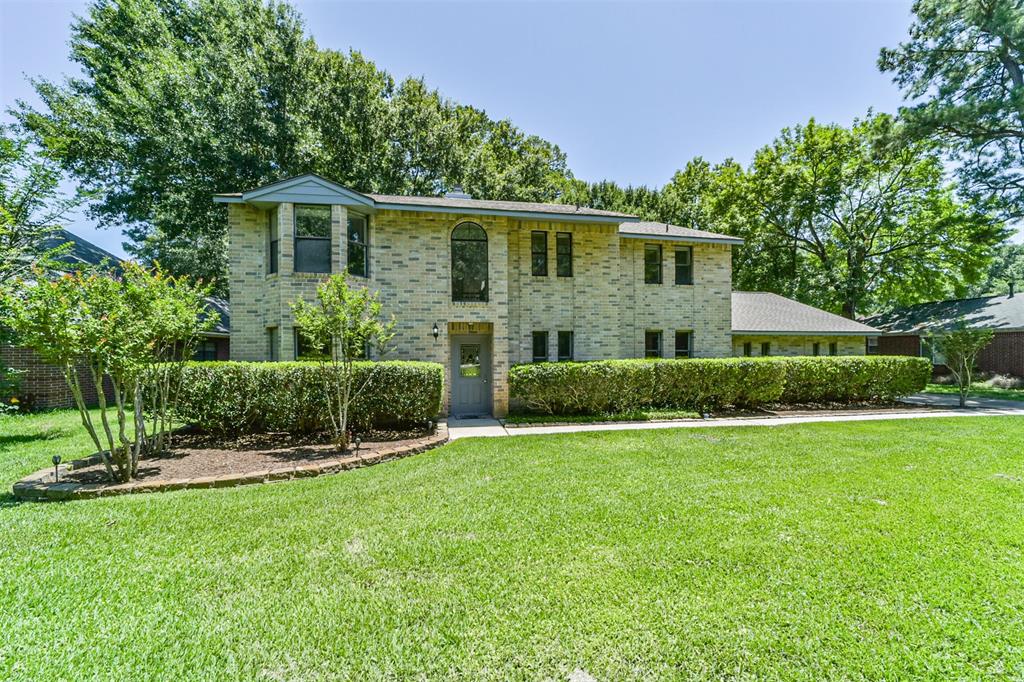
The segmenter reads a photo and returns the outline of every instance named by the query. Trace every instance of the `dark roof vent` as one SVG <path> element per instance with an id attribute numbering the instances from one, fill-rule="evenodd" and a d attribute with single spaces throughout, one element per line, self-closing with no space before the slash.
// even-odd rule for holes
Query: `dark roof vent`
<path id="1" fill-rule="evenodd" d="M 454 199 L 464 199 L 469 200 L 474 198 L 471 195 L 464 192 L 461 185 L 457 185 L 452 188 L 452 190 L 445 193 L 445 198 Z"/>

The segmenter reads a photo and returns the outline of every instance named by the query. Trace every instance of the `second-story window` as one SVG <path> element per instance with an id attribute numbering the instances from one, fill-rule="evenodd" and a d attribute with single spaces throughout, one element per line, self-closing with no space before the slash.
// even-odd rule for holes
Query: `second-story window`
<path id="1" fill-rule="evenodd" d="M 533 276 L 547 276 L 548 272 L 548 254 L 547 256 L 548 234 L 546 231 L 533 231 L 531 234 L 531 267 Z"/>
<path id="2" fill-rule="evenodd" d="M 456 302 L 486 302 L 488 298 L 488 245 L 486 232 L 479 224 L 469 222 L 456 226 L 451 235 L 451 260 L 452 300 Z"/>
<path id="3" fill-rule="evenodd" d="M 296 205 L 294 209 L 295 239 L 294 262 L 294 271 L 299 272 L 327 273 L 331 272 L 331 207 L 318 205 Z"/>
<path id="4" fill-rule="evenodd" d="M 267 270 L 268 274 L 273 274 L 278 272 L 279 255 L 279 234 L 278 225 L 277 208 L 268 211 L 268 265 Z"/>
<path id="5" fill-rule="evenodd" d="M 556 234 L 556 256 L 557 260 L 556 267 L 558 277 L 573 277 L 573 254 L 572 233 L 560 232 Z"/>
<path id="6" fill-rule="evenodd" d="M 650 284 L 662 284 L 662 248 L 660 245 L 646 244 L 644 251 L 644 273 L 645 283 Z"/>
<path id="7" fill-rule="evenodd" d="M 348 221 L 347 262 L 347 270 L 349 274 L 362 277 L 369 277 L 369 251 L 368 228 L 368 219 L 361 216 L 349 216 Z"/>
<path id="8" fill-rule="evenodd" d="M 677 247 L 675 250 L 675 285 L 693 285 L 693 268 L 692 247 Z"/>

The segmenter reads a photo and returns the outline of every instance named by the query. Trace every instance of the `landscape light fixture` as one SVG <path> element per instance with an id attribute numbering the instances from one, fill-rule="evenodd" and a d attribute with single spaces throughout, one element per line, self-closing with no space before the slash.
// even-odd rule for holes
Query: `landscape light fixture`
<path id="1" fill-rule="evenodd" d="M 54 478 L 55 482 L 59 482 L 59 465 L 61 462 L 61 455 L 54 455 L 51 460 L 54 466 Z"/>

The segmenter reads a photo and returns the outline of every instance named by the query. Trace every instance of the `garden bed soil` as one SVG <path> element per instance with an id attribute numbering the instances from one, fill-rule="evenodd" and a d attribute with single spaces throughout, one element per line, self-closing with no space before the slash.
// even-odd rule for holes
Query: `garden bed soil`
<path id="1" fill-rule="evenodd" d="M 139 462 L 138 480 L 157 479 L 186 479 L 244 473 L 292 465 L 302 465 L 354 456 L 371 457 L 401 441 L 425 437 L 425 430 L 373 432 L 361 436 L 364 440 L 357 449 L 353 444 L 343 451 L 323 435 L 302 436 L 285 433 L 250 434 L 238 436 L 226 436 L 195 431 L 180 433 L 173 438 L 171 450 L 161 455 L 144 459 Z M 109 481 L 105 467 L 100 463 L 69 471 L 62 479 L 68 482 L 83 483 L 105 483 Z"/>

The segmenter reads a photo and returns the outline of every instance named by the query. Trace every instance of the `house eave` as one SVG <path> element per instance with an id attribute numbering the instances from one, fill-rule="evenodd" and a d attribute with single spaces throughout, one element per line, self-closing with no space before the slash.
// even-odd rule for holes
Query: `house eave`
<path id="1" fill-rule="evenodd" d="M 735 238 L 725 237 L 721 238 L 715 237 L 691 237 L 665 234 L 661 235 L 646 233 L 636 233 L 620 232 L 620 237 L 627 239 L 636 239 L 650 241 L 665 241 L 689 243 L 715 243 L 735 245 L 743 245 L 743 240 L 739 238 Z M 636 220 L 630 221 L 622 220 L 619 222 L 637 222 Z"/>
<path id="2" fill-rule="evenodd" d="M 449 207 L 424 204 L 398 203 L 385 203 L 381 202 L 374 205 L 379 210 L 390 210 L 414 212 L 442 213 L 451 214 L 512 217 L 522 219 L 561 222 L 604 223 L 620 224 L 624 222 L 638 222 L 640 218 L 629 216 L 605 216 L 582 214 L 551 213 L 539 211 L 521 211 L 510 209 L 474 209 L 466 207 Z"/>
<path id="3" fill-rule="evenodd" d="M 866 337 L 884 335 L 880 332 L 876 331 L 846 331 L 842 332 L 834 331 L 809 330 L 805 331 L 801 330 L 734 330 L 730 333 L 734 336 L 840 336 L 855 337 L 859 336 Z"/>

